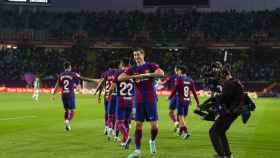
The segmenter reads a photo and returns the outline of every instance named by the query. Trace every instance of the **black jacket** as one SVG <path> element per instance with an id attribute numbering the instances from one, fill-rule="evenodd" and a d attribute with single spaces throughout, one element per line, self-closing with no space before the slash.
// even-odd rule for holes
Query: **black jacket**
<path id="1" fill-rule="evenodd" d="M 223 88 L 222 93 L 220 97 L 220 104 L 222 107 L 223 111 L 229 112 L 230 113 L 234 113 L 243 105 L 244 101 L 244 93 L 243 86 L 239 81 L 234 79 L 229 79 L 231 80 L 226 80 L 223 85 Z"/>

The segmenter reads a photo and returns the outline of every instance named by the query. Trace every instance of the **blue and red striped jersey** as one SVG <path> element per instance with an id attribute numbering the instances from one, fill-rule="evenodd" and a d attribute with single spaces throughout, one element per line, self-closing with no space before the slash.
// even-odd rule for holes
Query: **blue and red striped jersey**
<path id="1" fill-rule="evenodd" d="M 177 76 L 178 75 L 175 74 L 171 75 L 165 78 L 163 82 L 164 84 L 168 84 L 168 83 L 172 86 L 174 86 L 176 82 Z"/>
<path id="2" fill-rule="evenodd" d="M 77 73 L 70 71 L 66 71 L 60 74 L 58 79 L 57 82 L 60 85 L 62 89 L 62 96 L 73 96 L 74 94 L 75 85 L 80 82 L 80 75 Z"/>
<path id="3" fill-rule="evenodd" d="M 118 70 L 116 69 L 110 69 L 112 68 L 109 69 L 103 73 L 101 77 L 104 79 L 105 83 L 105 96 L 107 100 L 109 96 L 108 97 L 109 92 L 114 80 L 115 80 L 116 74 Z M 112 95 L 116 95 L 115 91 Z"/>
<path id="4" fill-rule="evenodd" d="M 155 78 L 151 77 L 150 78 L 138 79 L 134 79 L 135 91 L 135 102 L 138 103 L 147 103 L 153 105 L 156 101 L 157 103 L 156 86 L 155 88 L 156 83 L 155 82 Z M 126 74 L 129 75 L 135 75 L 148 73 L 152 73 L 160 67 L 156 64 L 150 63 L 146 63 L 140 66 L 136 66 L 132 67 L 125 71 Z"/>
<path id="5" fill-rule="evenodd" d="M 186 76 L 187 75 L 181 75 L 183 76 L 179 76 L 176 78 L 176 82 L 173 90 L 172 91 L 170 97 L 169 95 L 170 100 L 173 96 L 177 95 L 177 96 L 179 99 L 180 103 L 188 102 L 192 101 L 191 100 L 190 92 L 192 92 L 196 100 L 198 101 L 196 93 L 196 90 L 194 82 L 191 78 Z"/>
<path id="6" fill-rule="evenodd" d="M 134 83 L 132 79 L 131 80 L 123 81 L 118 81 L 117 77 L 125 71 L 121 70 L 117 72 L 115 78 L 114 83 L 116 83 L 116 87 L 117 99 L 119 103 L 118 105 L 122 107 L 128 107 L 128 106 L 132 107 L 133 103 L 134 91 Z"/>

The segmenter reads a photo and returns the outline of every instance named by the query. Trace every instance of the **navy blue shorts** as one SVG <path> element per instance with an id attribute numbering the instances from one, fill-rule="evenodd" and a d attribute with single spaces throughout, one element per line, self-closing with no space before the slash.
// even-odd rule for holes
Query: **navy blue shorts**
<path id="1" fill-rule="evenodd" d="M 76 108 L 75 100 L 75 96 L 62 96 L 62 100 L 64 108 L 65 109 L 71 109 L 71 110 Z"/>
<path id="2" fill-rule="evenodd" d="M 148 121 L 157 121 L 158 119 L 158 115 L 157 104 L 156 102 L 154 103 L 137 103 L 135 104 L 136 112 L 136 116 L 135 120 L 140 122 L 144 122 L 145 120 Z"/>
<path id="3" fill-rule="evenodd" d="M 188 115 L 189 103 L 190 102 L 183 102 L 185 103 L 178 104 L 177 109 L 177 114 L 178 116 L 182 116 L 186 117 Z"/>
<path id="4" fill-rule="evenodd" d="M 109 102 L 108 100 L 108 105 L 107 109 L 108 107 L 107 111 L 109 115 L 115 115 L 116 109 L 117 100 L 117 96 L 115 95 L 113 95 L 111 100 Z"/>
<path id="5" fill-rule="evenodd" d="M 121 107 L 117 106 L 116 113 L 116 119 L 119 120 L 131 120 L 132 107 Z"/>
<path id="6" fill-rule="evenodd" d="M 177 97 L 172 97 L 169 102 L 169 110 L 175 110 L 177 107 Z"/>

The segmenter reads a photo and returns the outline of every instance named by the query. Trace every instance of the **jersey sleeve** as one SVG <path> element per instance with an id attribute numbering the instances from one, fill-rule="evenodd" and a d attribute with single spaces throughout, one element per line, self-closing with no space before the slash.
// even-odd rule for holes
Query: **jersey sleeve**
<path id="1" fill-rule="evenodd" d="M 170 100 L 176 93 L 180 85 L 179 86 L 179 81 L 178 79 L 175 83 L 174 88 L 173 88 L 169 97 Z"/>
<path id="2" fill-rule="evenodd" d="M 199 104 L 199 100 L 196 92 L 196 89 L 194 81 L 192 79 L 191 83 L 190 88 L 197 103 L 198 104 Z"/>
<path id="3" fill-rule="evenodd" d="M 118 82 L 118 78 L 121 73 L 116 73 L 114 76 L 113 83 L 117 83 Z"/>
<path id="4" fill-rule="evenodd" d="M 133 76 L 133 68 L 128 68 L 130 69 L 127 69 L 124 73 L 131 76 L 132 74 Z"/>
<path id="5" fill-rule="evenodd" d="M 151 63 L 153 64 L 150 64 L 150 69 L 153 71 L 157 71 L 155 70 L 159 69 L 159 65 L 155 64 Z"/>
<path id="6" fill-rule="evenodd" d="M 80 74 L 76 73 L 74 73 L 74 77 L 76 80 L 80 80 L 81 77 Z"/>
<path id="7" fill-rule="evenodd" d="M 165 84 L 171 81 L 173 79 L 171 78 L 173 77 L 169 76 L 165 78 L 163 82 Z"/>
<path id="8" fill-rule="evenodd" d="M 60 85 L 61 83 L 61 79 L 60 81 L 61 76 L 59 75 L 57 80 L 56 83 L 56 84 Z"/>

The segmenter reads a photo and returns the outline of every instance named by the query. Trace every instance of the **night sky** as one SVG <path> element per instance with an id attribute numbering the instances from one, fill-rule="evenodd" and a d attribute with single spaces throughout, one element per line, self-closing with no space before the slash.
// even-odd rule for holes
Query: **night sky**
<path id="1" fill-rule="evenodd" d="M 112 9 L 116 10 L 125 9 L 141 9 L 142 7 L 142 0 L 52 0 L 53 2 L 53 8 L 57 10 L 79 10 L 83 9 L 88 10 L 105 10 Z M 251 10 L 266 9 L 271 9 L 275 8 L 280 7 L 280 0 L 210 0 L 210 3 L 211 9 L 215 10 L 234 9 L 242 10 L 243 9 Z"/>

